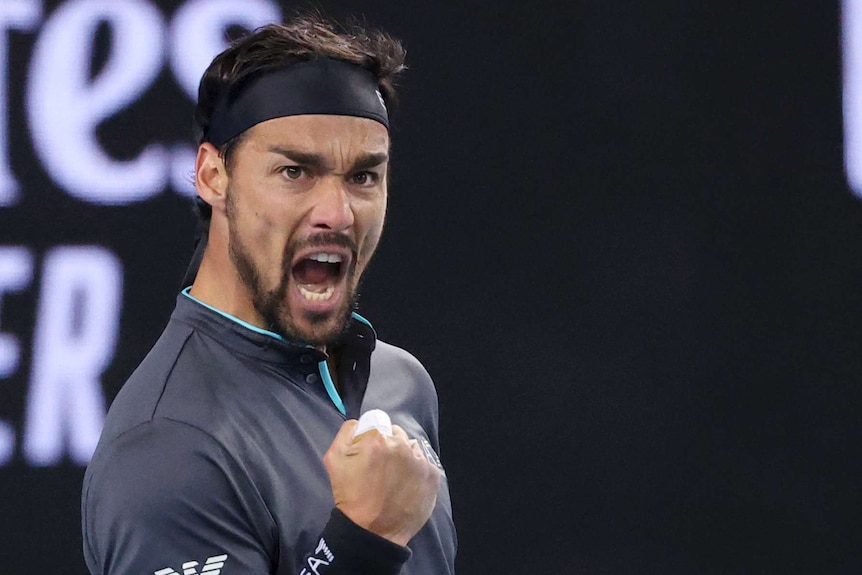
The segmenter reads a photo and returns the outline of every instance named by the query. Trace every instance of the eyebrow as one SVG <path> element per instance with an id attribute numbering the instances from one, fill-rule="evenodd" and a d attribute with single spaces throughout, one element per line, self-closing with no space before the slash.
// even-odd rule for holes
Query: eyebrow
<path id="1" fill-rule="evenodd" d="M 273 153 L 281 155 L 301 165 L 307 166 L 319 170 L 328 170 L 329 168 L 327 161 L 322 155 L 289 148 L 285 148 L 278 146 L 270 146 L 268 150 Z M 376 167 L 388 161 L 388 153 L 382 152 L 380 153 L 369 153 L 360 155 L 353 163 L 347 172 L 354 172 Z"/>

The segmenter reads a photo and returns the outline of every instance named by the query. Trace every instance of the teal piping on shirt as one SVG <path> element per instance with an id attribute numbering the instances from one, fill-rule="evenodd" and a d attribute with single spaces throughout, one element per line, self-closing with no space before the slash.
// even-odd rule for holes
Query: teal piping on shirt
<path id="1" fill-rule="evenodd" d="M 356 312 L 352 312 L 352 318 L 356 320 L 361 323 L 365 324 L 371 331 L 373 335 L 374 339 L 376 339 L 377 335 L 376 331 L 370 321 L 365 318 Z M 359 336 L 362 337 L 364 336 Z"/>
<path id="2" fill-rule="evenodd" d="M 278 334 L 258 327 L 248 323 L 232 315 L 222 311 L 201 301 L 190 294 L 191 287 L 187 287 L 180 292 L 190 299 L 228 319 L 245 327 L 257 333 L 272 337 L 280 341 L 284 341 L 284 338 Z"/>
<path id="3" fill-rule="evenodd" d="M 205 303 L 190 294 L 191 286 L 182 290 L 182 294 L 201 305 L 214 312 L 257 333 L 272 337 L 280 341 L 284 341 L 283 337 L 274 332 L 260 328 Z M 331 377 L 326 360 L 322 360 L 318 365 L 321 377 L 325 388 L 331 400 L 342 415 L 346 415 L 346 410 Z M 364 318 L 354 313 L 354 317 L 371 327 L 371 324 Z"/>
<path id="4" fill-rule="evenodd" d="M 341 414 L 346 416 L 346 410 L 332 379 L 326 360 L 318 362 L 318 367 L 326 390 L 330 398 Z"/>

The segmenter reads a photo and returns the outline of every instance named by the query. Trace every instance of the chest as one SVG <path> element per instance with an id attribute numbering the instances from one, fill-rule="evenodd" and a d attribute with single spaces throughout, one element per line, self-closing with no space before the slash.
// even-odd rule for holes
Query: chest
<path id="1" fill-rule="evenodd" d="M 248 415 L 236 423 L 241 445 L 239 454 L 274 523 L 278 549 L 279 565 L 299 565 L 306 552 L 314 547 L 334 505 L 329 479 L 322 458 L 346 419 L 337 409 L 324 389 L 315 389 L 315 382 L 301 373 L 267 374 L 273 381 L 265 382 L 262 375 L 258 375 L 258 383 L 262 384 L 253 408 L 236 405 L 235 409 Z M 386 390 L 386 382 L 371 377 L 362 401 L 361 411 L 377 408 L 387 410 L 394 423 L 404 428 L 408 435 L 427 445 L 430 439 L 417 417 L 411 413 L 408 403 L 397 394 Z M 448 510 L 448 491 L 440 500 Z"/>

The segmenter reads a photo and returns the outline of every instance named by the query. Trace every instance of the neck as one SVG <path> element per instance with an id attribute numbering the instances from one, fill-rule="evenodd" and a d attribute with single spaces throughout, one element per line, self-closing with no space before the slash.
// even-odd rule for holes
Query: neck
<path id="1" fill-rule="evenodd" d="M 221 250 L 216 246 L 208 245 L 203 257 L 196 277 L 189 293 L 198 300 L 261 329 L 269 329 L 262 317 L 258 314 L 253 305 L 251 295 L 238 276 L 234 267 L 228 260 L 226 248 Z M 215 254 L 226 254 L 220 257 Z"/>

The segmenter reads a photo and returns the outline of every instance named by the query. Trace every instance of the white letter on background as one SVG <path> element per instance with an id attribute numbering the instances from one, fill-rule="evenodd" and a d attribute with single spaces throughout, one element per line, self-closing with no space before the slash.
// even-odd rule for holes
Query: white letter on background
<path id="1" fill-rule="evenodd" d="M 3 301 L 3 293 L 20 291 L 29 285 L 32 279 L 33 267 L 33 259 L 28 249 L 23 247 L 0 247 L 0 317 L 2 317 Z M 17 371 L 20 358 L 20 347 L 17 338 L 13 335 L 0 332 L 0 379 L 9 377 Z"/>
<path id="2" fill-rule="evenodd" d="M 862 3 L 858 0 L 843 0 L 842 5 L 843 82 L 844 142 L 844 151 L 845 169 L 848 182 L 856 195 L 862 196 Z"/>
<path id="3" fill-rule="evenodd" d="M 113 357 L 118 335 L 122 296 L 123 275 L 121 261 L 113 254 L 100 246 L 56 247 L 45 256 L 33 350 L 32 373 L 25 417 L 24 456 L 31 464 L 43 466 L 59 463 L 67 445 L 72 460 L 81 465 L 88 462 L 97 443 L 104 422 L 105 406 L 101 383 L 101 375 Z"/>
<path id="4" fill-rule="evenodd" d="M 27 98 L 27 109 L 35 149 L 50 176 L 70 194 L 87 201 L 108 204 L 125 204 L 144 200 L 161 191 L 167 182 L 169 168 L 167 152 L 160 145 L 150 145 L 133 161 L 115 161 L 101 149 L 95 133 L 99 124 L 137 99 L 155 79 L 162 65 L 164 26 L 160 12 L 149 2 L 142 0 L 69 0 L 52 14 L 41 31 L 32 59 Z M 96 78 L 90 79 L 90 67 L 96 33 L 101 23 L 110 26 L 112 40 L 108 60 Z"/>
<path id="5" fill-rule="evenodd" d="M 9 116 L 8 101 L 8 65 L 9 61 L 8 44 L 8 37 L 2 33 L 9 29 L 30 30 L 37 25 L 42 13 L 42 6 L 40 0 L 3 0 L 0 4 L 0 33 L 3 37 L 0 41 L 0 207 L 13 205 L 19 198 L 19 187 L 9 165 L 8 148 L 8 120 Z"/>
<path id="6" fill-rule="evenodd" d="M 3 293 L 21 291 L 31 283 L 33 268 L 33 259 L 28 249 L 23 247 L 0 247 L 0 317 L 2 317 Z M 20 359 L 20 348 L 18 340 L 13 335 L 0 332 L 0 379 L 7 378 L 17 371 Z M 15 446 L 15 430 L 8 422 L 0 421 L 0 466 L 4 465 L 9 462 L 14 454 Z"/>

